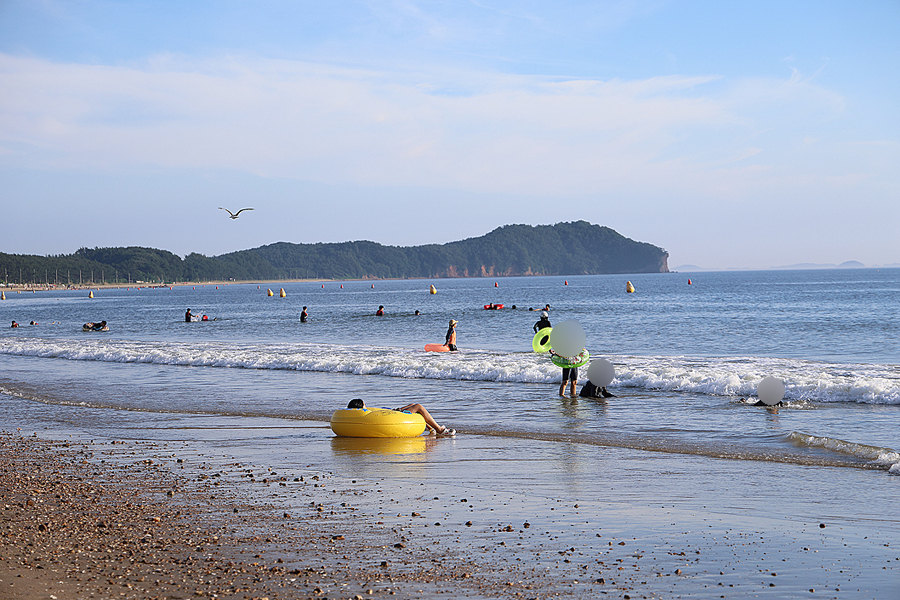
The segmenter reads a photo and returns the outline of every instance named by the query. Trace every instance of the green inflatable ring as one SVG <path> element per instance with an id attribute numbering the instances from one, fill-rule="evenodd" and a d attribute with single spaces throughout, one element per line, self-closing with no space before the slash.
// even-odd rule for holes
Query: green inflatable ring
<path id="1" fill-rule="evenodd" d="M 589 362 L 590 356 L 589 352 L 585 349 L 575 357 L 567 358 L 555 354 L 551 356 L 551 361 L 557 366 L 564 368 L 575 368 L 583 366 Z"/>
<path id="2" fill-rule="evenodd" d="M 538 331 L 533 338 L 532 343 L 532 347 L 535 353 L 539 353 L 548 352 L 551 347 L 549 341 L 552 328 L 543 328 Z"/>

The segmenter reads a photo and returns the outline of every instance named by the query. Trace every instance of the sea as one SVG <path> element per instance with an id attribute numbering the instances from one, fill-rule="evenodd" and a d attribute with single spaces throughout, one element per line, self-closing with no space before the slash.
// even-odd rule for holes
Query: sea
<path id="1" fill-rule="evenodd" d="M 263 464 L 274 473 L 316 467 L 350 488 L 388 486 L 414 506 L 432 499 L 412 494 L 421 488 L 483 501 L 490 519 L 545 514 L 548 539 L 575 549 L 610 533 L 647 544 L 661 564 L 679 554 L 671 546 L 679 535 L 692 550 L 700 543 L 721 561 L 702 577 L 728 572 L 760 597 L 787 597 L 820 586 L 854 585 L 876 598 L 899 593 L 895 547 L 900 523 L 900 268 L 408 280 L 221 283 L 40 291 L 6 290 L 0 314 L 22 326 L 0 328 L 0 431 L 57 439 L 150 442 L 222 464 Z M 533 326 L 548 303 L 551 324 L 575 320 L 584 331 L 590 357 L 611 362 L 616 372 L 606 399 L 559 397 L 561 369 L 532 348 Z M 353 397 L 383 408 L 421 402 L 441 424 L 458 430 L 453 439 L 357 440 L 334 437 L 327 421 Z M 786 389 L 781 407 L 756 406 L 758 385 L 766 377 L 780 378 Z M 458 353 L 425 353 L 424 345 L 443 342 L 450 318 L 457 320 Z M 756 579 L 778 559 L 779 592 Z M 442 521 L 474 519 L 457 504 L 443 508 Z M 575 511 L 565 524 L 553 509 L 561 501 Z M 110 331 L 82 331 L 83 323 L 107 320 Z M 754 544 L 726 541 L 745 527 Z M 814 564 L 808 553 L 812 539 L 823 552 Z M 208 320 L 185 323 L 186 309 Z M 580 368 L 579 389 L 589 369 Z M 510 553 L 510 569 L 521 558 Z M 716 585 L 713 578 L 692 585 Z M 305 306 L 310 320 L 299 321 Z"/>
<path id="2" fill-rule="evenodd" d="M 363 397 L 369 406 L 393 407 L 418 401 L 458 430 L 485 435 L 511 435 L 750 460 L 837 466 L 900 474 L 900 269 L 815 270 L 416 280 L 204 284 L 151 287 L 139 285 L 75 291 L 8 292 L 0 307 L 7 324 L 16 319 L 21 328 L 5 328 L 0 336 L 0 393 L 39 404 L 50 415 L 55 407 L 100 409 L 111 416 L 119 411 L 326 420 L 352 397 Z M 582 325 L 591 357 L 609 360 L 615 367 L 614 400 L 568 405 L 557 396 L 561 370 L 532 349 L 533 326 L 548 303 L 551 323 L 573 320 Z M 776 410 L 755 407 L 757 385 L 768 375 L 784 381 L 784 406 Z M 425 343 L 443 343 L 449 319 L 457 319 L 458 353 L 425 353 Z M 82 323 L 108 320 L 109 332 L 83 332 Z M 187 308 L 210 320 L 188 323 L 183 320 Z M 298 318 L 305 305 L 311 317 L 305 324 Z M 487 303 L 504 304 L 501 310 L 484 310 Z M 379 305 L 385 306 L 385 316 L 374 316 Z M 587 367 L 582 367 L 580 383 L 587 381 Z M 637 291 L 625 293 L 628 280 Z"/>

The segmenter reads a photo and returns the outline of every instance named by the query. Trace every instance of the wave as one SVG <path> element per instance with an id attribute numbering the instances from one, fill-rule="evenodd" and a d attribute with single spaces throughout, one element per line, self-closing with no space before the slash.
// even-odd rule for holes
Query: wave
<path id="1" fill-rule="evenodd" d="M 900 452 L 889 448 L 866 445 L 834 438 L 816 436 L 799 432 L 792 432 L 788 437 L 791 442 L 799 446 L 825 449 L 843 454 L 870 461 L 873 465 L 883 468 L 887 468 L 891 474 L 900 474 Z"/>
<path id="2" fill-rule="evenodd" d="M 0 344 L 0 354 L 71 360 L 226 368 L 265 369 L 329 372 L 411 378 L 530 383 L 552 383 L 560 381 L 560 369 L 552 364 L 546 355 L 468 350 L 457 353 L 427 353 L 421 350 L 379 346 L 289 343 L 267 344 L 239 344 L 219 342 L 186 343 L 97 339 L 77 340 L 28 338 L 3 340 Z M 842 364 L 799 360 L 750 357 L 709 358 L 678 356 L 606 356 L 616 368 L 616 377 L 612 385 L 659 392 L 695 393 L 742 398 L 754 396 L 759 382 L 768 375 L 783 379 L 786 388 L 785 401 L 789 403 L 853 402 L 871 404 L 900 404 L 900 367 L 893 365 Z"/>

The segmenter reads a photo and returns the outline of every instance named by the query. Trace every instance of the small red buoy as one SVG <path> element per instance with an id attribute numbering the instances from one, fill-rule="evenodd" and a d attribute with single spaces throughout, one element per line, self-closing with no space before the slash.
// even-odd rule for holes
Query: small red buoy
<path id="1" fill-rule="evenodd" d="M 688 285 L 692 285 L 692 282 L 690 278 L 688 280 Z"/>
<path id="2" fill-rule="evenodd" d="M 496 281 L 495 283 L 495 287 L 499 287 L 498 283 Z"/>
<path id="3" fill-rule="evenodd" d="M 343 285 L 341 283 L 340 288 L 341 289 L 343 289 Z"/>
<path id="4" fill-rule="evenodd" d="M 373 289 L 375 288 L 374 283 L 371 285 L 372 290 Z"/>
<path id="5" fill-rule="evenodd" d="M 568 286 L 566 285 L 568 285 L 568 281 L 566 280 L 565 279 L 564 285 Z"/>
<path id="6" fill-rule="evenodd" d="M 322 288 L 323 290 L 325 286 L 324 285 L 323 283 L 321 287 L 322 287 Z"/>
<path id="7" fill-rule="evenodd" d="M 216 287 L 217 291 L 219 289 L 217 285 Z"/>

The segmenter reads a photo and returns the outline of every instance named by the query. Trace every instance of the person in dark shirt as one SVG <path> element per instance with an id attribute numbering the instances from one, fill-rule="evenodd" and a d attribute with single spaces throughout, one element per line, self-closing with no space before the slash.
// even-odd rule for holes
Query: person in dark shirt
<path id="1" fill-rule="evenodd" d="M 532 327 L 535 334 L 540 330 L 546 328 L 552 328 L 551 324 L 549 320 L 547 311 L 542 311 L 540 320 Z"/>
<path id="2" fill-rule="evenodd" d="M 579 394 L 580 397 L 595 398 L 602 398 L 615 397 L 615 395 L 611 393 L 604 387 L 598 387 L 588 380 L 582 388 Z"/>
<path id="3" fill-rule="evenodd" d="M 449 327 L 447 333 L 446 332 L 445 344 L 449 349 L 451 351 L 457 351 L 456 340 L 456 332 L 455 328 L 458 323 L 458 321 L 451 319 L 449 322 Z"/>
<path id="4" fill-rule="evenodd" d="M 308 317 L 307 306 L 303 306 L 302 311 L 300 315 L 300 320 L 302 323 L 306 323 L 308 319 Z"/>

